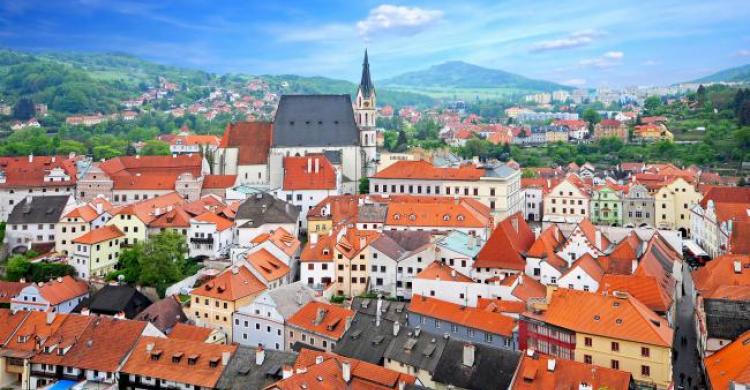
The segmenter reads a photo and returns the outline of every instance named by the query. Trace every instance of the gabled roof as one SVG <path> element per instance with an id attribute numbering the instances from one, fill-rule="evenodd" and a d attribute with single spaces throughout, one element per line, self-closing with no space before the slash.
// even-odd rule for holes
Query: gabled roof
<path id="1" fill-rule="evenodd" d="M 90 245 L 99 243 L 125 236 L 116 225 L 106 225 L 92 230 L 76 238 L 72 242 L 74 243 Z"/>
<path id="2" fill-rule="evenodd" d="M 350 94 L 343 95 L 285 95 L 281 96 L 275 115 L 272 141 L 272 147 L 291 147 L 304 146 L 308 147 L 349 146 L 359 145 L 359 131 L 354 120 L 354 115 Z"/>
<path id="3" fill-rule="evenodd" d="M 734 382 L 738 384 L 744 384 L 750 382 L 750 331 L 743 334 L 730 344 L 728 344 L 704 360 L 708 381 L 712 389 L 729 389 L 734 388 L 730 385 Z"/>
<path id="4" fill-rule="evenodd" d="M 246 266 L 236 266 L 226 270 L 214 278 L 208 281 L 201 286 L 192 290 L 191 294 L 200 296 L 213 298 L 228 301 L 235 301 L 242 298 L 260 293 L 267 288 Z"/>
<path id="5" fill-rule="evenodd" d="M 9 304 L 12 298 L 16 296 L 21 290 L 31 283 L 25 282 L 18 282 L 4 281 L 0 281 L 0 303 Z M 2 343 L 1 339 L 0 343 Z"/>
<path id="6" fill-rule="evenodd" d="M 404 226 L 420 226 L 456 229 L 457 228 L 485 228 L 490 226 L 491 218 L 489 209 L 477 201 L 471 198 L 460 198 L 456 200 L 446 197 L 394 197 L 389 204 L 385 223 L 389 225 Z"/>
<path id="7" fill-rule="evenodd" d="M 258 227 L 268 223 L 279 224 L 296 224 L 300 212 L 298 208 L 267 193 L 260 193 L 253 196 L 248 197 L 239 207 L 235 217 L 236 220 L 250 220 L 245 224 L 249 227 Z"/>
<path id="8" fill-rule="evenodd" d="M 148 228 L 186 228 L 190 227 L 190 220 L 191 216 L 181 207 L 178 206 L 158 216 L 148 224 Z"/>
<path id="9" fill-rule="evenodd" d="M 283 161 L 284 174 L 282 187 L 284 191 L 307 190 L 335 190 L 337 186 L 337 173 L 334 167 L 324 155 L 320 154 L 307 154 L 309 155 L 298 157 L 285 157 Z"/>
<path id="10" fill-rule="evenodd" d="M 85 222 L 89 222 L 95 219 L 99 216 L 96 209 L 88 204 L 86 204 L 75 208 L 64 215 L 63 214 L 63 218 L 81 218 Z"/>
<path id="11" fill-rule="evenodd" d="M 88 307 L 91 313 L 107 315 L 115 315 L 119 313 L 125 314 L 126 318 L 131 319 L 150 305 L 152 301 L 142 293 L 133 287 L 125 285 L 112 285 L 108 284 L 96 292 L 89 298 L 81 302 L 75 310 L 77 312 L 84 307 Z"/>
<path id="12" fill-rule="evenodd" d="M 60 349 L 72 348 L 76 343 L 81 342 L 81 336 L 88 328 L 91 323 L 96 320 L 96 317 L 71 314 L 65 316 L 63 322 L 50 337 L 43 341 L 40 349 L 31 359 L 32 363 L 58 365 L 67 357 L 60 354 Z M 50 351 L 45 353 L 45 347 L 50 347 Z"/>
<path id="13" fill-rule="evenodd" d="M 431 240 L 431 233 L 422 231 L 389 231 L 384 231 L 371 243 L 372 247 L 378 250 L 390 258 L 397 261 L 422 251 L 430 246 Z"/>
<path id="14" fill-rule="evenodd" d="M 580 268 L 593 279 L 599 282 L 604 275 L 604 271 L 598 262 L 588 253 L 586 253 L 572 263 L 570 269 L 566 272 L 559 278 L 561 279 L 573 270 L 577 268 Z"/>
<path id="15" fill-rule="evenodd" d="M 67 195 L 57 195 L 53 196 L 37 196 L 31 197 L 30 203 L 26 197 L 20 202 L 14 206 L 7 220 L 7 224 L 18 224 L 57 223 L 62 215 L 70 197 Z"/>
<path id="16" fill-rule="evenodd" d="M 205 342 L 214 331 L 212 328 L 203 327 L 184 323 L 176 323 L 168 335 L 169 338 L 173 339 L 194 341 L 201 342 Z"/>
<path id="17" fill-rule="evenodd" d="M 317 238 L 317 242 L 308 242 L 303 249 L 300 255 L 300 262 L 324 262 L 333 261 L 334 255 L 333 256 L 334 249 L 337 243 L 337 234 L 338 230 L 334 230 L 328 235 L 322 235 Z"/>
<path id="18" fill-rule="evenodd" d="M 484 174 L 484 170 L 472 166 L 450 167 L 436 167 L 430 162 L 423 160 L 416 160 L 412 161 L 404 160 L 396 162 L 384 169 L 376 173 L 372 178 L 379 179 L 398 179 L 456 181 L 478 181 Z"/>
<path id="19" fill-rule="evenodd" d="M 265 249 L 260 249 L 260 250 L 253 252 L 246 257 L 247 262 L 268 282 L 272 282 L 289 274 L 291 270 L 285 263 L 278 259 Z"/>
<path id="20" fill-rule="evenodd" d="M 340 239 L 335 248 L 348 259 L 352 259 L 368 246 L 374 242 L 381 235 L 377 231 L 360 230 L 350 227 Z"/>
<path id="21" fill-rule="evenodd" d="M 445 281 L 456 282 L 473 283 L 473 280 L 469 277 L 455 270 L 448 265 L 438 261 L 434 261 L 414 277 L 417 279 Z"/>
<path id="22" fill-rule="evenodd" d="M 0 183 L 0 188 L 27 187 L 55 187 L 75 185 L 77 172 L 75 158 L 71 159 L 66 156 L 23 156 L 21 157 L 0 157 L 0 172 L 4 173 L 6 179 L 4 183 Z M 45 181 L 45 176 L 49 174 L 52 169 L 61 169 L 70 179 L 66 181 Z"/>
<path id="23" fill-rule="evenodd" d="M 649 309 L 641 302 L 626 293 L 620 293 L 608 295 L 567 289 L 559 289 L 554 292 L 546 312 L 540 318 L 547 323 L 580 333 L 597 335 L 617 339 L 621 339 L 655 345 L 663 347 L 671 347 L 673 338 L 673 331 L 665 320 Z M 527 313 L 523 315 L 536 316 Z"/>
<path id="24" fill-rule="evenodd" d="M 607 292 L 611 293 L 615 291 L 623 291 L 628 293 L 640 301 L 650 309 L 660 313 L 668 312 L 673 302 L 673 298 L 668 290 L 665 289 L 656 277 L 645 275 L 618 275 L 608 274 L 603 276 L 599 283 L 599 293 Z"/>
<path id="25" fill-rule="evenodd" d="M 74 367 L 87 370 L 95 370 L 103 372 L 117 372 L 121 364 L 130 353 L 133 347 L 140 337 L 147 323 L 139 321 L 126 320 L 109 317 L 97 317 L 90 322 L 77 341 L 65 355 L 59 364 L 66 367 Z"/>
<path id="26" fill-rule="evenodd" d="M 185 202 L 184 198 L 176 192 L 171 192 L 166 194 L 138 202 L 128 204 L 113 211 L 113 215 L 117 215 L 121 214 L 126 215 L 134 215 L 145 224 L 149 224 L 159 216 L 166 212 L 168 208 L 178 206 L 184 204 Z"/>
<path id="27" fill-rule="evenodd" d="M 473 265 L 474 268 L 498 268 L 523 270 L 525 266 L 525 254 L 533 244 L 534 240 L 534 235 L 519 211 L 499 223 L 480 252 L 479 252 Z"/>
<path id="28" fill-rule="evenodd" d="M 181 383 L 207 388 L 214 388 L 222 375 L 226 367 L 224 359 L 227 353 L 230 359 L 237 349 L 237 345 L 210 344 L 202 342 L 145 336 L 138 341 L 129 357 L 123 366 L 121 371 L 125 373 Z"/>
<path id="29" fill-rule="evenodd" d="M 205 189 L 221 189 L 233 187 L 236 183 L 237 175 L 205 175 L 202 188 Z"/>
<path id="30" fill-rule="evenodd" d="M 119 176 L 130 177 L 141 177 L 152 176 L 175 177 L 183 173 L 189 173 L 196 177 L 201 175 L 203 157 L 198 154 L 192 155 L 184 155 L 162 156 L 122 156 L 104 161 L 98 164 L 99 168 L 112 178 Z"/>
<path id="31" fill-rule="evenodd" d="M 489 333 L 498 334 L 508 337 L 511 336 L 516 325 L 513 319 L 497 312 L 487 309 L 480 309 L 464 306 L 441 300 L 418 295 L 414 294 L 409 307 L 409 313 L 414 313 L 470 328 L 482 330 Z"/>
<path id="32" fill-rule="evenodd" d="M 625 390 L 630 389 L 631 373 L 566 359 L 561 359 L 539 354 L 532 351 L 533 356 L 528 356 L 525 352 L 520 360 L 515 379 L 508 389 L 517 390 L 578 389 L 585 385 L 590 386 L 594 389 Z M 555 368 L 549 371 L 550 363 Z"/>
<path id="33" fill-rule="evenodd" d="M 217 231 L 221 232 L 232 227 L 234 222 L 210 212 L 206 212 L 192 219 L 196 221 L 204 223 L 210 223 L 215 225 Z"/>
<path id="34" fill-rule="evenodd" d="M 340 338 L 344 333 L 348 325 L 347 322 L 355 315 L 354 311 L 338 306 L 315 301 L 310 301 L 291 317 L 286 321 L 289 325 L 336 340 Z"/>
<path id="35" fill-rule="evenodd" d="M 262 233 L 251 240 L 251 244 L 255 245 L 259 245 L 265 242 L 271 242 L 284 253 L 289 256 L 293 256 L 300 247 L 301 243 L 297 238 L 283 228 L 279 227 L 270 233 Z"/>
<path id="36" fill-rule="evenodd" d="M 520 352 L 492 347 L 479 343 L 474 344 L 474 364 L 470 367 L 465 366 L 463 360 L 466 342 L 450 338 L 441 355 L 432 378 L 436 382 L 450 385 L 456 388 L 482 390 L 488 390 L 507 389 L 512 380 L 520 356 Z"/>
<path id="37" fill-rule="evenodd" d="M 692 275 L 695 287 L 699 294 L 709 294 L 715 290 L 722 286 L 733 286 L 750 285 L 750 255 L 742 255 L 726 254 L 716 258 L 697 270 L 692 272 Z M 735 264 L 739 265 L 739 272 L 735 272 Z"/>
<path id="38" fill-rule="evenodd" d="M 475 236 L 471 236 L 459 230 L 453 230 L 441 238 L 436 242 L 436 246 L 450 250 L 454 252 L 462 254 L 470 258 L 474 258 L 479 252 L 483 246 L 483 240 L 479 237 Z"/>
<path id="39" fill-rule="evenodd" d="M 535 240 L 527 252 L 526 257 L 542 259 L 549 264 L 554 267 L 561 270 L 567 267 L 567 262 L 558 256 L 556 252 L 557 248 L 562 244 L 563 236 L 559 228 L 555 223 L 546 228 Z"/>
<path id="40" fill-rule="evenodd" d="M 273 131 L 273 124 L 266 122 L 238 122 L 236 123 L 228 123 L 220 143 L 220 148 L 238 148 L 238 165 L 256 165 L 267 164 Z"/>
<path id="41" fill-rule="evenodd" d="M 84 281 L 77 280 L 70 276 L 65 276 L 55 280 L 49 281 L 41 286 L 35 285 L 35 287 L 43 298 L 51 305 L 56 305 L 74 298 L 79 297 L 88 293 L 88 286 Z"/>
<path id="42" fill-rule="evenodd" d="M 187 321 L 187 317 L 183 311 L 182 306 L 177 295 L 172 296 L 168 296 L 152 304 L 137 315 L 134 319 L 137 320 L 149 322 L 162 332 L 166 334 L 175 327 L 177 323 Z"/>
<path id="43" fill-rule="evenodd" d="M 13 337 L 9 338 L 2 346 L 4 351 L 4 356 L 23 357 L 29 357 L 37 350 L 39 342 L 42 342 L 51 336 L 60 327 L 67 315 L 68 314 L 50 314 L 45 312 L 35 311 L 31 311 L 22 323 L 16 329 Z"/>

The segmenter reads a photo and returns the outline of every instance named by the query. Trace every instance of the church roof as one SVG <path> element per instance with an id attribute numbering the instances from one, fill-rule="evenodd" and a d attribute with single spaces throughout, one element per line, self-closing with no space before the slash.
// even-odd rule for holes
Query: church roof
<path id="1" fill-rule="evenodd" d="M 272 147 L 309 147 L 350 146 L 359 145 L 359 131 L 355 122 L 351 99 L 350 95 L 283 95 L 280 100 L 275 118 L 272 141 Z"/>
<path id="2" fill-rule="evenodd" d="M 363 98 L 368 98 L 374 91 L 374 85 L 372 81 L 370 73 L 368 57 L 367 50 L 365 50 L 361 82 L 360 81 L 359 89 L 361 90 Z"/>

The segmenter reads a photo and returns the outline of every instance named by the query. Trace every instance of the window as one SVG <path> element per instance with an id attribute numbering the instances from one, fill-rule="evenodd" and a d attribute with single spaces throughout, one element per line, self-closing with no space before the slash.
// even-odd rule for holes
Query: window
<path id="1" fill-rule="evenodd" d="M 590 364 L 594 364 L 592 362 L 592 356 L 590 355 L 584 355 L 584 363 Z"/>
<path id="2" fill-rule="evenodd" d="M 494 342 L 493 341 L 493 335 L 489 333 L 485 333 L 485 337 L 484 338 L 485 342 L 490 343 Z"/>
<path id="3" fill-rule="evenodd" d="M 641 355 L 644 357 L 650 357 L 650 349 L 647 347 L 642 347 L 641 350 Z"/>
<path id="4" fill-rule="evenodd" d="M 617 360 L 611 360 L 611 368 L 614 369 L 619 370 L 619 361 Z"/>
<path id="5" fill-rule="evenodd" d="M 585 337 L 584 342 L 585 346 L 590 347 L 592 346 L 592 338 L 588 337 Z"/>
<path id="6" fill-rule="evenodd" d="M 617 342 L 612 342 L 611 345 L 611 350 L 614 352 L 619 352 L 619 343 Z"/>
<path id="7" fill-rule="evenodd" d="M 651 376 L 650 375 L 650 367 L 647 365 L 642 365 L 641 368 L 641 375 L 647 377 Z"/>

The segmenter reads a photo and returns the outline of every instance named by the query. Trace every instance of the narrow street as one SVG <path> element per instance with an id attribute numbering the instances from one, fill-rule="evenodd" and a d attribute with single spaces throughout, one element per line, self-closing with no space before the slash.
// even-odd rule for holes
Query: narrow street
<path id="1" fill-rule="evenodd" d="M 675 389 L 704 389 L 705 385 L 703 381 L 697 349 L 697 338 L 695 325 L 694 308 L 694 304 L 692 299 L 694 287 L 690 273 L 690 268 L 686 263 L 683 273 L 684 296 L 678 301 L 676 311 L 675 325 L 676 329 L 673 348 L 673 357 L 677 357 L 673 363 L 673 378 L 675 385 Z M 679 288 L 675 295 L 679 295 L 683 293 Z"/>

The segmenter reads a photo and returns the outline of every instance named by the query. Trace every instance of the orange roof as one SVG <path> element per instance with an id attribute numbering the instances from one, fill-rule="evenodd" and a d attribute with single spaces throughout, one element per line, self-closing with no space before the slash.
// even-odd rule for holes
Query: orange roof
<path id="1" fill-rule="evenodd" d="M 237 351 L 237 345 L 210 344 L 204 342 L 145 336 L 139 340 L 122 369 L 124 373 L 199 386 L 205 388 L 215 388 L 226 367 L 223 363 L 222 358 L 225 353 L 232 355 Z"/>
<path id="2" fill-rule="evenodd" d="M 666 320 L 660 317 L 635 298 L 626 293 L 621 293 L 608 295 L 567 289 L 558 289 L 553 294 L 548 308 L 541 318 L 544 322 L 580 333 L 598 335 L 616 339 L 620 339 L 667 347 L 672 346 L 673 332 Z M 527 313 L 524 315 L 535 316 Z"/>
<path id="3" fill-rule="evenodd" d="M 604 276 L 604 271 L 598 262 L 589 253 L 585 253 L 571 265 L 570 269 L 561 276 L 561 278 L 566 275 L 574 269 L 578 267 L 582 268 L 588 275 L 598 282 Z"/>
<path id="4" fill-rule="evenodd" d="M 408 179 L 431 180 L 439 180 L 443 181 L 448 180 L 477 181 L 484 175 L 484 170 L 471 166 L 464 166 L 456 168 L 439 168 L 424 160 L 417 160 L 415 161 L 398 161 L 381 171 L 376 173 L 372 178 L 381 179 Z"/>
<path id="5" fill-rule="evenodd" d="M 336 240 L 337 230 L 333 230 L 330 235 L 320 235 L 316 243 L 308 242 L 303 249 L 300 255 L 300 262 L 326 262 L 333 261 L 333 252 L 336 245 Z"/>
<path id="6" fill-rule="evenodd" d="M 750 255 L 742 255 L 726 254 L 709 261 L 704 267 L 692 272 L 693 279 L 696 290 L 701 294 L 709 294 L 721 286 L 730 286 L 728 285 L 741 286 L 750 285 Z M 739 266 L 739 272 L 735 272 L 735 261 Z"/>
<path id="7" fill-rule="evenodd" d="M 414 277 L 418 279 L 434 280 L 469 283 L 473 283 L 473 281 L 470 277 L 458 272 L 450 266 L 439 261 L 433 261 L 432 263 Z"/>
<path id="8" fill-rule="evenodd" d="M 111 178 L 113 181 L 113 188 L 116 190 L 174 190 L 177 177 L 177 175 L 146 175 L 144 176 L 114 176 Z"/>
<path id="9" fill-rule="evenodd" d="M 508 281 L 508 285 L 511 285 L 516 279 L 520 278 L 520 281 L 512 291 L 511 294 L 523 302 L 527 302 L 531 298 L 542 298 L 546 296 L 546 287 L 537 280 L 522 274 L 508 276 L 503 282 Z"/>
<path id="10" fill-rule="evenodd" d="M 221 148 L 238 148 L 238 165 L 258 165 L 267 163 L 271 142 L 273 130 L 273 124 L 266 122 L 239 122 L 235 123 L 228 123 L 219 146 Z"/>
<path id="11" fill-rule="evenodd" d="M 506 336 L 511 336 L 516 325 L 515 320 L 496 311 L 497 307 L 489 305 L 482 309 L 467 307 L 457 304 L 437 299 L 430 298 L 415 294 L 412 298 L 409 308 L 410 312 L 464 326 Z"/>
<path id="12" fill-rule="evenodd" d="M 95 219 L 99 216 L 95 208 L 88 204 L 78 207 L 77 207 L 69 212 L 62 217 L 65 218 L 81 218 L 85 222 L 89 222 Z"/>
<path id="13" fill-rule="evenodd" d="M 484 267 L 523 270 L 526 264 L 524 256 L 534 242 L 534 235 L 522 216 L 521 211 L 508 217 L 499 223 L 489 238 L 487 242 L 477 255 L 476 260 L 473 265 L 474 268 L 482 268 Z"/>
<path id="14" fill-rule="evenodd" d="M 201 174 L 203 157 L 198 154 L 193 155 L 157 156 L 121 156 L 99 163 L 99 168 L 111 177 L 119 176 L 134 177 L 157 176 L 175 177 L 180 174 L 187 172 L 196 177 Z"/>
<path id="15" fill-rule="evenodd" d="M 37 351 L 36 355 L 31 359 L 33 363 L 44 364 L 51 364 L 58 365 L 65 357 L 65 355 L 60 355 L 57 348 L 64 348 L 74 346 L 80 339 L 82 334 L 88 328 L 90 323 L 95 321 L 96 317 L 79 315 L 67 315 L 62 323 L 57 329 L 52 336 L 44 340 L 41 350 Z M 44 347 L 48 346 L 56 348 L 48 352 L 44 352 Z"/>
<path id="16" fill-rule="evenodd" d="M 526 302 L 518 301 L 511 301 L 499 299 L 481 298 L 481 297 L 477 299 L 477 309 L 483 310 L 489 307 L 493 309 L 494 311 L 502 313 L 507 313 L 518 314 L 522 313 L 526 310 L 527 306 Z"/>
<path id="17" fill-rule="evenodd" d="M 517 369 L 517 375 L 510 387 L 511 390 L 529 390 L 568 389 L 579 389 L 584 383 L 594 389 L 623 390 L 628 390 L 631 379 L 631 373 L 566 359 L 559 359 L 539 354 L 535 352 L 533 357 L 523 353 Z M 549 371 L 549 364 L 554 364 L 554 369 Z"/>
<path id="18" fill-rule="evenodd" d="M 338 306 L 315 301 L 310 301 L 293 315 L 287 322 L 289 325 L 333 339 L 337 340 L 341 338 L 348 327 L 348 323 L 355 313 L 351 310 Z"/>
<path id="19" fill-rule="evenodd" d="M 63 366 L 72 367 L 88 370 L 95 370 L 105 372 L 116 372 L 141 336 L 147 323 L 142 321 L 125 320 L 102 316 L 92 320 L 69 351 L 64 355 L 59 364 Z"/>
<path id="20" fill-rule="evenodd" d="M 732 253 L 750 255 L 750 240 L 746 239 L 750 236 L 750 221 L 738 221 L 733 224 L 733 231 L 730 240 L 730 249 Z"/>
<path id="21" fill-rule="evenodd" d="M 206 342 L 214 330 L 209 328 L 177 322 L 168 335 L 169 338 L 183 340 L 199 342 Z"/>
<path id="22" fill-rule="evenodd" d="M 380 233 L 373 231 L 350 228 L 346 230 L 345 234 L 340 239 L 335 248 L 348 259 L 352 259 L 380 236 Z"/>
<path id="23" fill-rule="evenodd" d="M 226 188 L 233 187 L 236 182 L 237 175 L 205 175 L 203 183 L 203 189 L 211 189 Z"/>
<path id="24" fill-rule="evenodd" d="M 146 224 L 148 224 L 164 213 L 168 207 L 173 207 L 177 205 L 181 205 L 185 203 L 184 198 L 176 192 L 172 192 L 152 198 L 129 204 L 119 208 L 113 212 L 113 215 L 117 215 L 121 214 L 128 215 L 134 215 Z"/>
<path id="25" fill-rule="evenodd" d="M 552 224 L 539 235 L 527 252 L 527 257 L 542 259 L 555 268 L 562 269 L 567 267 L 567 262 L 559 257 L 556 252 L 556 250 L 561 243 L 563 236 L 556 224 Z"/>
<path id="26" fill-rule="evenodd" d="M 252 244 L 257 245 L 267 241 L 271 242 L 289 256 L 293 256 L 298 250 L 301 243 L 298 239 L 281 227 L 279 227 L 270 233 L 264 233 L 257 236 L 251 241 Z"/>
<path id="27" fill-rule="evenodd" d="M 7 341 L 2 348 L 17 351 L 33 352 L 37 349 L 39 340 L 44 340 L 54 334 L 64 321 L 68 314 L 59 314 L 55 315 L 51 323 L 46 322 L 48 313 L 39 311 L 31 311 L 26 319 L 17 329 L 14 336 Z"/>
<path id="28" fill-rule="evenodd" d="M 239 266 L 226 270 L 216 277 L 208 281 L 200 287 L 194 289 L 191 294 L 228 301 L 235 301 L 242 298 L 260 293 L 267 288 L 246 266 Z"/>
<path id="29" fill-rule="evenodd" d="M 315 351 L 305 348 L 301 349 L 294 366 L 296 370 L 292 377 L 282 379 L 267 388 L 296 390 L 307 388 L 318 390 L 336 390 L 345 388 L 352 390 L 396 390 L 400 388 L 400 383 L 413 384 L 416 380 L 415 376 L 408 375 L 373 364 L 359 360 L 331 353 Z M 351 376 L 349 383 L 343 380 L 342 363 L 349 363 Z M 318 357 L 324 358 L 321 363 L 315 363 Z"/>
<path id="30" fill-rule="evenodd" d="M 190 216 L 182 207 L 178 206 L 160 215 L 147 225 L 151 228 L 185 228 L 190 227 Z"/>
<path id="31" fill-rule="evenodd" d="M 165 140 L 171 145 L 209 145 L 218 146 L 220 142 L 219 137 L 212 135 L 174 135 Z"/>
<path id="32" fill-rule="evenodd" d="M 21 290 L 31 283 L 23 282 L 0 281 L 0 303 L 10 304 L 11 298 L 16 296 Z M 2 343 L 1 339 L 0 343 Z"/>
<path id="33" fill-rule="evenodd" d="M 299 157 L 285 157 L 283 161 L 284 172 L 283 185 L 283 189 L 288 191 L 293 190 L 332 190 L 337 188 L 337 173 L 334 167 L 324 155 L 320 154 L 310 154 L 310 155 Z"/>
<path id="34" fill-rule="evenodd" d="M 193 219 L 200 222 L 210 223 L 214 224 L 218 232 L 225 231 L 233 226 L 233 222 L 227 219 L 210 212 L 199 215 Z"/>
<path id="35" fill-rule="evenodd" d="M 73 243 L 83 244 L 90 245 L 99 243 L 121 237 L 125 236 L 116 225 L 106 225 L 99 228 L 90 231 L 84 234 L 73 240 Z"/>
<path id="36" fill-rule="evenodd" d="M 56 305 L 61 303 L 88 293 L 88 286 L 84 281 L 77 280 L 70 276 L 64 276 L 64 277 L 44 283 L 42 286 L 37 286 L 37 288 L 43 298 L 51 305 Z"/>
<path id="37" fill-rule="evenodd" d="M 0 184 L 0 188 L 14 187 L 67 186 L 75 185 L 77 172 L 76 168 L 75 159 L 71 159 L 66 156 L 31 156 L 31 163 L 26 155 L 21 157 L 0 157 L 0 169 L 5 173 L 5 182 Z M 45 176 L 49 174 L 51 170 L 57 168 L 61 168 L 70 178 L 70 180 L 49 182 L 45 180 Z"/>
<path id="38" fill-rule="evenodd" d="M 251 264 L 254 269 L 264 277 L 266 281 L 271 282 L 283 277 L 289 274 L 291 270 L 287 265 L 272 255 L 272 254 L 263 248 L 248 255 L 246 258 L 249 264 Z"/>
<path id="39" fill-rule="evenodd" d="M 580 230 L 592 246 L 593 247 L 601 251 L 607 248 L 610 243 L 608 239 L 604 234 L 600 232 L 601 244 L 598 248 L 596 245 L 596 234 L 598 230 L 596 226 L 592 223 L 590 219 L 585 218 L 579 222 L 576 230 Z"/>
<path id="40" fill-rule="evenodd" d="M 30 312 L 28 311 L 21 311 L 13 312 L 9 309 L 5 308 L 0 308 L 0 344 L 4 344 L 13 334 L 17 328 L 26 318 Z"/>
<path id="41" fill-rule="evenodd" d="M 731 383 L 735 381 L 739 384 L 749 383 L 750 377 L 750 330 L 739 336 L 736 340 L 724 347 L 705 359 L 704 364 L 711 389 L 731 389 Z"/>
<path id="42" fill-rule="evenodd" d="M 414 197 L 410 199 L 400 197 L 397 199 L 393 199 L 388 206 L 386 218 L 386 224 L 400 226 L 420 226 L 444 228 L 485 228 L 490 226 L 491 220 L 489 209 L 485 206 L 471 198 L 462 198 L 457 202 L 447 197 Z"/>
<path id="43" fill-rule="evenodd" d="M 625 291 L 640 301 L 650 309 L 656 312 L 668 312 L 672 304 L 673 299 L 665 289 L 661 285 L 656 277 L 645 275 L 618 275 L 606 274 L 601 280 L 599 286 L 599 292 Z"/>

